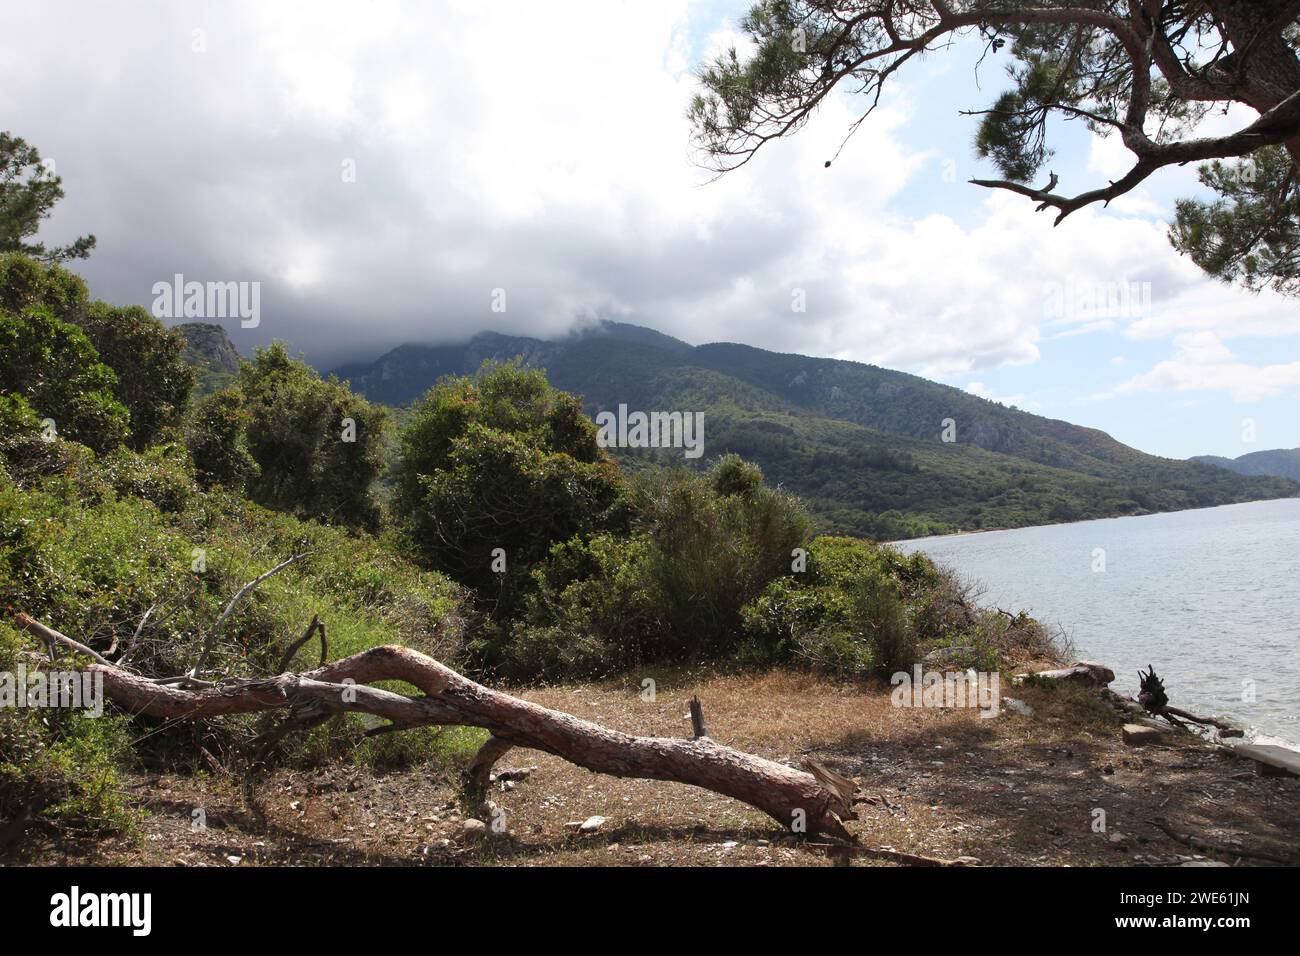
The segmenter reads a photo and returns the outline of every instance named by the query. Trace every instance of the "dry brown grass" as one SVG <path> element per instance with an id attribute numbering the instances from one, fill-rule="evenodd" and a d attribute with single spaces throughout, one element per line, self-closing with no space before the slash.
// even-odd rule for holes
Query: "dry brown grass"
<path id="1" fill-rule="evenodd" d="M 710 736 L 729 745 L 795 764 L 806 754 L 858 779 L 871 797 L 852 826 L 864 845 L 944 857 L 973 856 L 988 864 L 1168 864 L 1195 855 L 1147 822 L 1157 816 L 1222 846 L 1287 852 L 1300 810 L 1300 781 L 1257 777 L 1245 766 L 1195 743 L 1133 751 L 1121 744 L 1118 720 L 1088 692 L 1003 687 L 1035 708 L 1033 718 L 1009 713 L 985 720 L 972 710 L 901 709 L 891 706 L 888 685 L 839 684 L 796 672 L 734 675 L 649 670 L 617 682 L 524 691 L 533 700 L 631 733 L 682 736 L 689 734 L 688 700 L 700 695 Z M 507 833 L 475 840 L 464 837 L 452 779 L 428 769 L 378 776 L 350 767 L 274 774 L 259 791 L 267 819 L 261 823 L 242 805 L 234 782 L 211 778 L 141 777 L 132 782 L 132 801 L 151 810 L 141 841 L 72 842 L 36 834 L 25 849 L 27 862 L 180 863 L 187 865 L 247 865 L 259 862 L 362 865 L 828 865 L 826 853 L 802 846 L 762 814 L 727 798 L 677 784 L 598 776 L 552 756 L 523 751 L 509 754 L 501 766 L 537 767 L 530 778 L 508 790 L 498 786 L 491 797 L 506 813 Z M 608 818 L 598 833 L 580 836 L 565 825 L 596 815 Z M 200 805 L 208 812 L 209 830 L 191 833 L 191 810 Z M 639 695 L 643 676 L 657 681 L 653 702 Z M 1096 808 L 1106 810 L 1107 833 L 1093 832 Z"/>

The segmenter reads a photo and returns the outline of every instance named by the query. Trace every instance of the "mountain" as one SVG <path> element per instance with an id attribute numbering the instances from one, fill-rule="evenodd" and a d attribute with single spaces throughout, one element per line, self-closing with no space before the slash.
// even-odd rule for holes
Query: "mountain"
<path id="1" fill-rule="evenodd" d="M 224 387 L 238 373 L 240 358 L 224 327 L 213 323 L 194 322 L 175 325 L 174 330 L 182 335 L 187 343 L 182 354 L 184 361 L 200 369 L 200 377 L 195 390 L 196 396 L 203 396 Z"/>
<path id="2" fill-rule="evenodd" d="M 1196 456 L 1190 460 L 1217 466 L 1243 475 L 1264 476 L 1276 476 L 1300 482 L 1300 448 L 1267 450 L 1249 453 L 1233 459 L 1217 456 Z"/>
<path id="3" fill-rule="evenodd" d="M 522 357 L 527 364 L 543 368 L 555 386 L 581 395 L 589 415 L 626 405 L 630 411 L 704 411 L 706 461 L 731 450 L 760 464 L 769 480 L 801 495 L 824 530 L 889 538 L 1183 509 L 1300 494 L 1300 486 L 1281 478 L 1238 475 L 1206 464 L 1160 458 L 1128 447 L 1101 431 L 1027 413 L 916 376 L 860 363 L 777 353 L 730 342 L 696 346 L 639 326 L 608 322 L 553 341 L 487 332 L 459 345 L 403 345 L 373 361 L 333 370 L 371 400 L 398 406 L 409 404 L 443 375 L 472 373 L 485 361 Z M 632 469 L 683 461 L 681 451 L 622 450 L 619 457 Z M 943 441 L 944 426 L 951 420 L 955 441 Z"/>

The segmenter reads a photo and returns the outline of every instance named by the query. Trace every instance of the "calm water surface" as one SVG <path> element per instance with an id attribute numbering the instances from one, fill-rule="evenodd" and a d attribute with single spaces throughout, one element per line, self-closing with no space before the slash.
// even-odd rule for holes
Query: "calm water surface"
<path id="1" fill-rule="evenodd" d="M 1063 627 L 1073 639 L 1078 656 L 1108 664 L 1117 673 L 1116 691 L 1137 694 L 1137 670 L 1152 663 L 1165 681 L 1172 703 L 1194 713 L 1227 715 L 1258 731 L 1260 742 L 1300 742 L 1300 499 L 1284 499 L 1189 511 L 906 541 L 896 545 L 905 552 L 920 550 L 986 589 L 980 602 L 1014 612 L 1022 609 Z M 1093 569 L 1104 556 L 1104 571 Z"/>

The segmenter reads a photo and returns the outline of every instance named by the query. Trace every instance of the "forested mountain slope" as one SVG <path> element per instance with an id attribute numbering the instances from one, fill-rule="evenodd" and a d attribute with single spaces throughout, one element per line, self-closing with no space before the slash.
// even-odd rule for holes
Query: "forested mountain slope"
<path id="1" fill-rule="evenodd" d="M 1197 462 L 1159 458 L 1128 447 L 1103 432 L 1027 413 L 909 374 L 860 363 L 771 352 L 743 345 L 720 343 L 694 347 L 653 330 L 615 322 L 555 341 L 485 332 L 460 345 L 402 345 L 371 363 L 344 366 L 334 371 L 369 399 L 400 407 L 416 399 L 442 375 L 472 373 L 486 360 L 504 361 L 520 355 L 526 364 L 544 368 L 556 387 L 582 395 L 587 413 L 616 409 L 704 411 L 706 461 L 731 450 L 759 463 L 771 482 L 780 482 L 806 500 L 826 530 L 891 537 L 1183 509 L 1300 493 L 1298 485 L 1280 478 L 1240 476 Z M 683 461 L 681 452 L 623 452 L 629 463 Z M 942 441 L 944 420 L 953 420 L 956 442 Z"/>

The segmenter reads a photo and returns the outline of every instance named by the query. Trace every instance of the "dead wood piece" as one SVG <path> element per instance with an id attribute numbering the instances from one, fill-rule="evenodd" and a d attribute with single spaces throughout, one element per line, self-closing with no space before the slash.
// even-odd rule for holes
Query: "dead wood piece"
<path id="1" fill-rule="evenodd" d="M 802 764 L 823 786 L 836 794 L 839 799 L 838 814 L 843 818 L 851 818 L 852 808 L 855 802 L 863 802 L 856 799 L 859 789 L 857 782 L 830 769 L 806 756 Z"/>
<path id="2" fill-rule="evenodd" d="M 693 735 L 696 739 L 707 738 L 708 734 L 704 722 L 702 711 L 702 706 L 698 696 L 693 696 L 690 702 L 690 716 L 692 724 Z"/>
<path id="3" fill-rule="evenodd" d="M 20 612 L 17 616 L 18 622 L 22 628 L 41 638 L 45 642 L 53 661 L 55 646 L 61 645 L 76 652 L 90 657 L 99 663 L 106 666 L 114 666 L 106 658 L 87 646 L 67 637 Z"/>
<path id="4" fill-rule="evenodd" d="M 1078 683 L 1083 685 L 1104 687 L 1114 681 L 1115 676 L 1112 670 L 1104 665 L 1086 661 L 1079 661 L 1067 667 L 1041 671 L 1029 674 L 1017 675 L 1017 681 L 1029 679 L 1040 681 Z"/>
<path id="5" fill-rule="evenodd" d="M 324 666 L 328 658 L 328 643 L 324 624 L 320 620 L 318 615 L 314 615 L 303 635 L 288 648 L 282 657 L 277 668 L 277 673 L 285 672 L 298 650 L 310 640 L 314 632 L 319 631 L 321 643 L 321 653 L 319 666 Z"/>
<path id="6" fill-rule="evenodd" d="M 303 673 L 288 673 L 265 679 L 230 679 L 194 689 L 161 685 L 108 663 L 89 664 L 86 670 L 103 676 L 105 696 L 132 712 L 167 718 L 195 718 L 290 708 L 290 721 L 313 722 L 343 711 L 367 712 L 401 726 L 456 725 L 483 727 L 493 734 L 476 759 L 477 773 L 490 780 L 490 767 L 511 747 L 526 747 L 553 754 L 591 771 L 621 777 L 664 780 L 696 786 L 743 802 L 763 811 L 792 832 L 853 840 L 842 821 L 851 818 L 842 795 L 810 773 L 718 744 L 708 737 L 689 739 L 638 736 L 614 730 L 484 687 L 411 648 L 383 645 Z M 76 643 L 20 612 L 14 617 L 24 630 L 49 634 L 67 647 Z M 406 681 L 426 695 L 416 698 L 368 686 L 374 681 Z"/>

